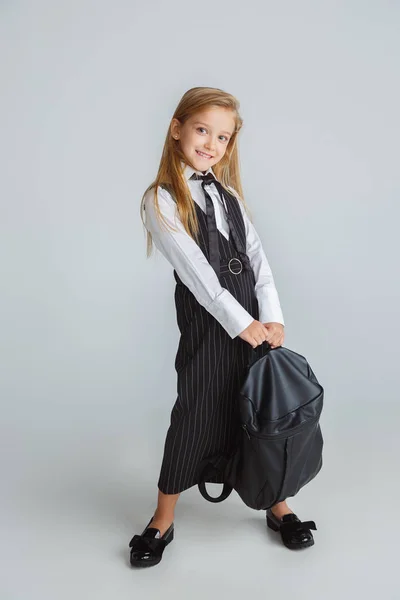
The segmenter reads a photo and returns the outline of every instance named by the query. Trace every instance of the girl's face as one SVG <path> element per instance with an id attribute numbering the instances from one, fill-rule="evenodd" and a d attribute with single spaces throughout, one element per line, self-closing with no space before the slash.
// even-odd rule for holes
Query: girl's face
<path id="1" fill-rule="evenodd" d="M 171 132 L 174 139 L 179 139 L 182 151 L 188 164 L 197 170 L 204 172 L 221 160 L 225 153 L 230 139 L 234 131 L 235 125 L 234 114 L 232 110 L 221 107 L 216 107 L 199 112 L 192 116 L 182 125 L 177 119 L 172 119 Z"/>

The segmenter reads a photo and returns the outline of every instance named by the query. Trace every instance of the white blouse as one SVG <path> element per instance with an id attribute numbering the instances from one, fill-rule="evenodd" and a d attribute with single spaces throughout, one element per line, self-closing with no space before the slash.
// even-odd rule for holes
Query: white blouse
<path id="1" fill-rule="evenodd" d="M 159 187 L 157 191 L 160 210 L 167 223 L 179 231 L 171 231 L 162 225 L 157 217 L 154 204 L 154 188 L 149 191 L 144 198 L 145 220 L 146 229 L 151 233 L 154 244 L 175 269 L 180 279 L 189 289 L 201 305 L 212 314 L 233 339 L 249 326 L 253 318 L 228 290 L 222 287 L 214 270 L 198 245 L 185 230 L 179 217 L 175 201 L 167 190 Z M 259 308 L 259 320 L 263 323 L 273 322 L 284 323 L 278 295 L 270 267 L 259 237 L 245 210 L 242 201 L 238 200 L 246 226 L 246 252 L 255 275 L 255 290 Z M 218 191 L 213 184 L 206 188 L 213 201 L 217 228 L 229 240 L 229 229 L 225 214 L 225 210 Z M 183 172 L 188 184 L 193 199 L 206 213 L 206 202 L 201 180 L 190 180 L 191 175 L 195 172 L 200 175 L 204 174 L 194 169 L 182 162 Z M 210 172 L 215 176 L 211 166 L 205 174 Z"/>

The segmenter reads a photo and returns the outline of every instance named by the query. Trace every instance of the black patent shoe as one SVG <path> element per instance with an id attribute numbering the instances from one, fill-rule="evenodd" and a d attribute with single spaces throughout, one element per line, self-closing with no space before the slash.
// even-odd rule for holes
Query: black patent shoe
<path id="1" fill-rule="evenodd" d="M 272 530 L 280 532 L 283 544 L 290 549 L 301 549 L 314 545 L 314 540 L 310 529 L 316 530 L 317 528 L 314 521 L 301 522 L 299 518 L 294 513 L 286 514 L 280 519 L 277 518 L 270 509 L 267 509 L 266 520 L 267 518 L 267 524 Z"/>
<path id="2" fill-rule="evenodd" d="M 161 561 L 163 552 L 166 546 L 173 540 L 174 534 L 174 524 L 173 522 L 160 538 L 160 531 L 155 528 L 148 528 L 153 519 L 153 516 L 141 535 L 134 535 L 129 543 L 130 551 L 130 564 L 133 566 L 144 567 L 153 566 L 157 564 Z"/>

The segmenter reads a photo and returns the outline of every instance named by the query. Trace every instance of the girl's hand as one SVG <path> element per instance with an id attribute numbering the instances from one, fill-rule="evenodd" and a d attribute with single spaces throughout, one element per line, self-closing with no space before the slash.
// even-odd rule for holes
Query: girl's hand
<path id="1" fill-rule="evenodd" d="M 268 332 L 268 342 L 272 348 L 274 348 L 282 345 L 284 340 L 284 326 L 280 323 L 272 322 L 267 323 L 262 324 Z"/>
<path id="2" fill-rule="evenodd" d="M 265 341 L 268 341 L 268 339 L 271 335 L 266 327 L 260 322 L 254 319 L 253 321 L 244 331 L 239 334 L 239 337 L 250 344 L 254 348 L 261 344 Z"/>

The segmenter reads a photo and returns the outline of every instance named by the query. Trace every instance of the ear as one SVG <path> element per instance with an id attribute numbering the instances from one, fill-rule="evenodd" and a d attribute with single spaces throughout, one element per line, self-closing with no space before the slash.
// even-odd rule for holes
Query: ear
<path id="1" fill-rule="evenodd" d="M 171 126 L 170 128 L 172 137 L 177 140 L 179 139 L 180 135 L 180 130 L 179 132 L 180 127 L 180 123 L 178 119 L 174 118 L 173 118 L 171 122 Z"/>

